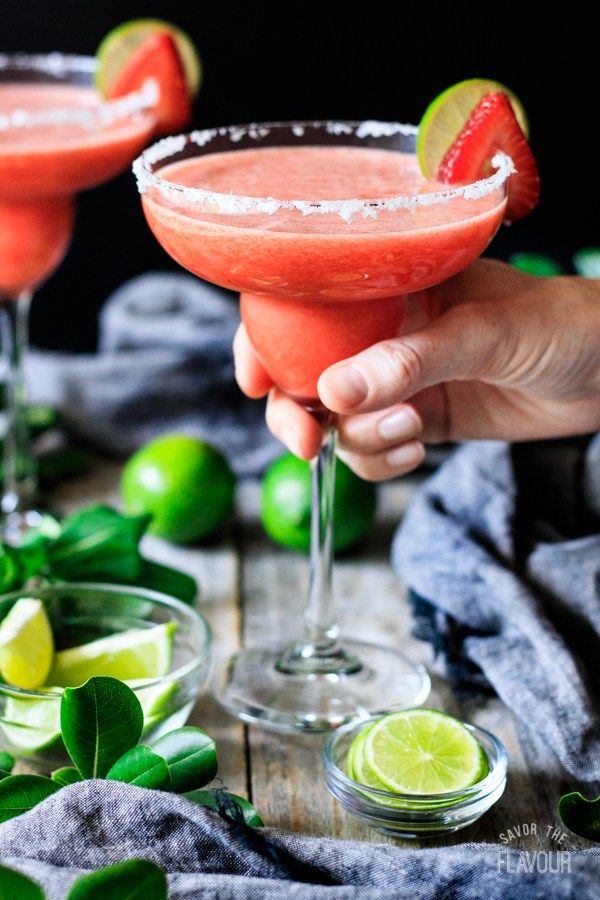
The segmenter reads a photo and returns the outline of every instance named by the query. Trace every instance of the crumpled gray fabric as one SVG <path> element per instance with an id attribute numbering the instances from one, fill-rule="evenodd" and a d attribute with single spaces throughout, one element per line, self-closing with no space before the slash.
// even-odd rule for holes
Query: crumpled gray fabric
<path id="1" fill-rule="evenodd" d="M 239 320 L 238 305 L 233 296 L 186 274 L 148 273 L 128 281 L 109 298 L 101 314 L 98 354 L 71 354 L 32 350 L 27 359 L 27 374 L 31 401 L 57 406 L 70 432 L 99 450 L 123 457 L 160 433 L 182 431 L 208 439 L 224 451 L 237 474 L 258 474 L 281 450 L 281 445 L 270 435 L 264 423 L 264 404 L 245 398 L 235 384 L 231 345 Z"/>
<path id="2" fill-rule="evenodd" d="M 517 900 L 534 897 L 559 899 L 596 900 L 600 874 L 600 848 L 535 856 L 499 845 L 467 843 L 441 848 L 406 849 L 384 844 L 352 842 L 291 834 L 273 829 L 265 829 L 271 840 L 301 861 L 322 867 L 333 878 L 334 887 L 284 880 L 277 865 L 243 845 L 232 826 L 210 812 L 178 796 L 111 782 L 87 781 L 63 789 L 26 814 L 0 825 L 1 863 L 21 870 L 44 886 L 49 900 L 63 900 L 72 881 L 84 871 L 134 857 L 143 857 L 158 863 L 168 872 L 170 900 L 230 900 L 288 900 L 389 900 L 395 898 L 451 900 Z"/>
<path id="3" fill-rule="evenodd" d="M 578 527 L 578 520 L 600 524 L 600 434 L 589 443 L 580 466 L 570 465 L 569 446 L 532 446 L 534 465 L 521 465 L 522 450 L 497 442 L 466 444 L 430 479 L 415 498 L 393 542 L 392 561 L 410 589 L 467 630 L 462 647 L 468 658 L 478 665 L 503 702 L 553 749 L 567 772 L 583 785 L 600 785 L 600 525 L 590 533 Z M 523 516 L 529 541 L 521 559 L 516 539 Z M 571 487 L 564 494 L 565 513 L 555 516 L 559 492 L 572 474 Z M 527 511 L 522 508 L 521 497 L 529 495 Z M 515 459 L 522 477 L 520 485 L 515 475 Z M 560 534 L 569 519 L 571 532 Z M 546 510 L 552 522 L 535 510 Z M 532 494 L 531 479 L 538 479 Z M 547 478 L 539 477 L 547 465 Z"/>

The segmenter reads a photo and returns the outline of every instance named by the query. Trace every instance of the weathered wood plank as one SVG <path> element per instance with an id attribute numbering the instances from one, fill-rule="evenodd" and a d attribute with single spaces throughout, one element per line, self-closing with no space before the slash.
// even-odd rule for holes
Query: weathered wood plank
<path id="1" fill-rule="evenodd" d="M 529 849 L 549 849 L 547 826 L 559 827 L 556 800 L 569 787 L 554 757 L 494 698 L 458 697 L 437 671 L 429 646 L 411 637 L 411 619 L 404 590 L 388 563 L 389 541 L 418 480 L 413 478 L 386 485 L 381 491 L 377 526 L 359 552 L 337 562 L 335 580 L 345 633 L 401 647 L 413 660 L 424 662 L 435 677 L 428 705 L 440 708 L 494 731 L 506 744 L 510 760 L 508 785 L 504 796 L 488 814 L 472 827 L 443 839 L 427 842 L 428 846 L 473 840 L 495 842 L 512 827 L 534 822 L 538 833 L 516 838 L 510 845 Z M 258 521 L 258 485 L 249 483 L 241 485 L 237 495 L 242 520 L 223 541 L 201 548 L 175 548 L 157 539 L 146 538 L 145 550 L 157 560 L 183 568 L 198 578 L 203 589 L 199 605 L 214 629 L 216 659 L 221 659 L 238 648 L 242 629 L 247 646 L 287 639 L 299 631 L 307 583 L 307 559 L 276 548 L 264 536 Z M 247 796 L 249 787 L 252 799 L 268 824 L 310 834 L 331 835 L 351 839 L 404 843 L 374 832 L 351 818 L 325 790 L 321 762 L 322 738 L 307 737 L 285 738 L 253 728 L 246 736 L 244 727 L 222 712 L 204 690 L 190 720 L 206 728 L 218 741 L 222 777 L 229 788 Z M 102 463 L 86 476 L 63 485 L 54 496 L 58 508 L 65 511 L 93 501 L 118 503 L 118 465 Z M 570 835 L 562 847 L 570 849 L 590 844 Z M 245 769 L 249 758 L 251 771 Z"/>

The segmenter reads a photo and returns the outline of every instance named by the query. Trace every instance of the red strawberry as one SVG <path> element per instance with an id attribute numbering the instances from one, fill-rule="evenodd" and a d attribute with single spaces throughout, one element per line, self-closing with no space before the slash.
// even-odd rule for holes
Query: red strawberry
<path id="1" fill-rule="evenodd" d="M 517 172 L 509 177 L 505 221 L 510 222 L 525 216 L 535 208 L 539 199 L 540 181 L 536 162 L 525 136 L 515 116 L 509 99 L 505 93 L 499 91 L 486 94 L 475 108 L 461 131 L 443 158 L 437 176 L 442 182 L 452 184 L 460 183 L 467 184 L 488 176 L 492 172 L 491 161 L 495 153 L 500 150 L 510 156 Z"/>
<path id="2" fill-rule="evenodd" d="M 159 31 L 148 37 L 132 54 L 112 86 L 109 95 L 110 100 L 140 89 L 146 80 L 152 78 L 158 83 L 160 98 L 155 111 L 157 117 L 156 130 L 158 134 L 169 135 L 183 130 L 190 124 L 192 111 L 191 101 L 184 70 L 177 48 L 172 36 L 167 32 Z"/>

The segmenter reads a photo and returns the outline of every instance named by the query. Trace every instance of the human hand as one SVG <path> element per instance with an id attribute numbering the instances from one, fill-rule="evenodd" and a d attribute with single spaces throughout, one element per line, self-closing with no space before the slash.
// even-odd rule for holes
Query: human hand
<path id="1" fill-rule="evenodd" d="M 414 469 L 424 458 L 424 443 L 477 438 L 521 441 L 590 432 L 600 428 L 600 283 L 576 277 L 538 278 L 494 260 L 481 259 L 453 278 L 429 290 L 426 295 L 408 300 L 413 306 L 409 320 L 409 333 L 380 343 L 324 371 L 318 382 L 318 394 L 326 407 L 339 415 L 339 454 L 361 477 L 375 481 L 395 477 Z M 322 432 L 315 418 L 274 386 L 253 351 L 243 325 L 239 328 L 234 344 L 237 381 L 247 396 L 259 397 L 269 393 L 267 420 L 270 429 L 297 455 L 308 460 L 318 452 Z"/>

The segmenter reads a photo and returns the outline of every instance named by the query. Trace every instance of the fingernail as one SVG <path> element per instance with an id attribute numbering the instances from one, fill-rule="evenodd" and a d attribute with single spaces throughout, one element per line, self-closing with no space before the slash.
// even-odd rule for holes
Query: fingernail
<path id="1" fill-rule="evenodd" d="M 328 390 L 336 395 L 336 404 L 348 408 L 354 407 L 364 401 L 368 394 L 368 386 L 362 372 L 355 366 L 337 366 L 330 371 L 327 376 Z"/>
<path id="2" fill-rule="evenodd" d="M 414 412 L 407 408 L 401 408 L 393 412 L 379 422 L 378 429 L 380 437 L 386 440 L 406 440 L 415 436 L 418 428 L 418 421 Z"/>
<path id="3" fill-rule="evenodd" d="M 298 433 L 290 426 L 285 426 L 282 430 L 282 434 L 281 434 L 283 442 L 294 455 L 301 457 L 302 453 L 300 438 Z"/>
<path id="4" fill-rule="evenodd" d="M 412 443 L 401 446 L 395 448 L 386 454 L 385 459 L 387 464 L 392 468 L 400 468 L 413 466 L 422 461 L 423 455 L 423 447 L 415 442 L 410 442 Z"/>

